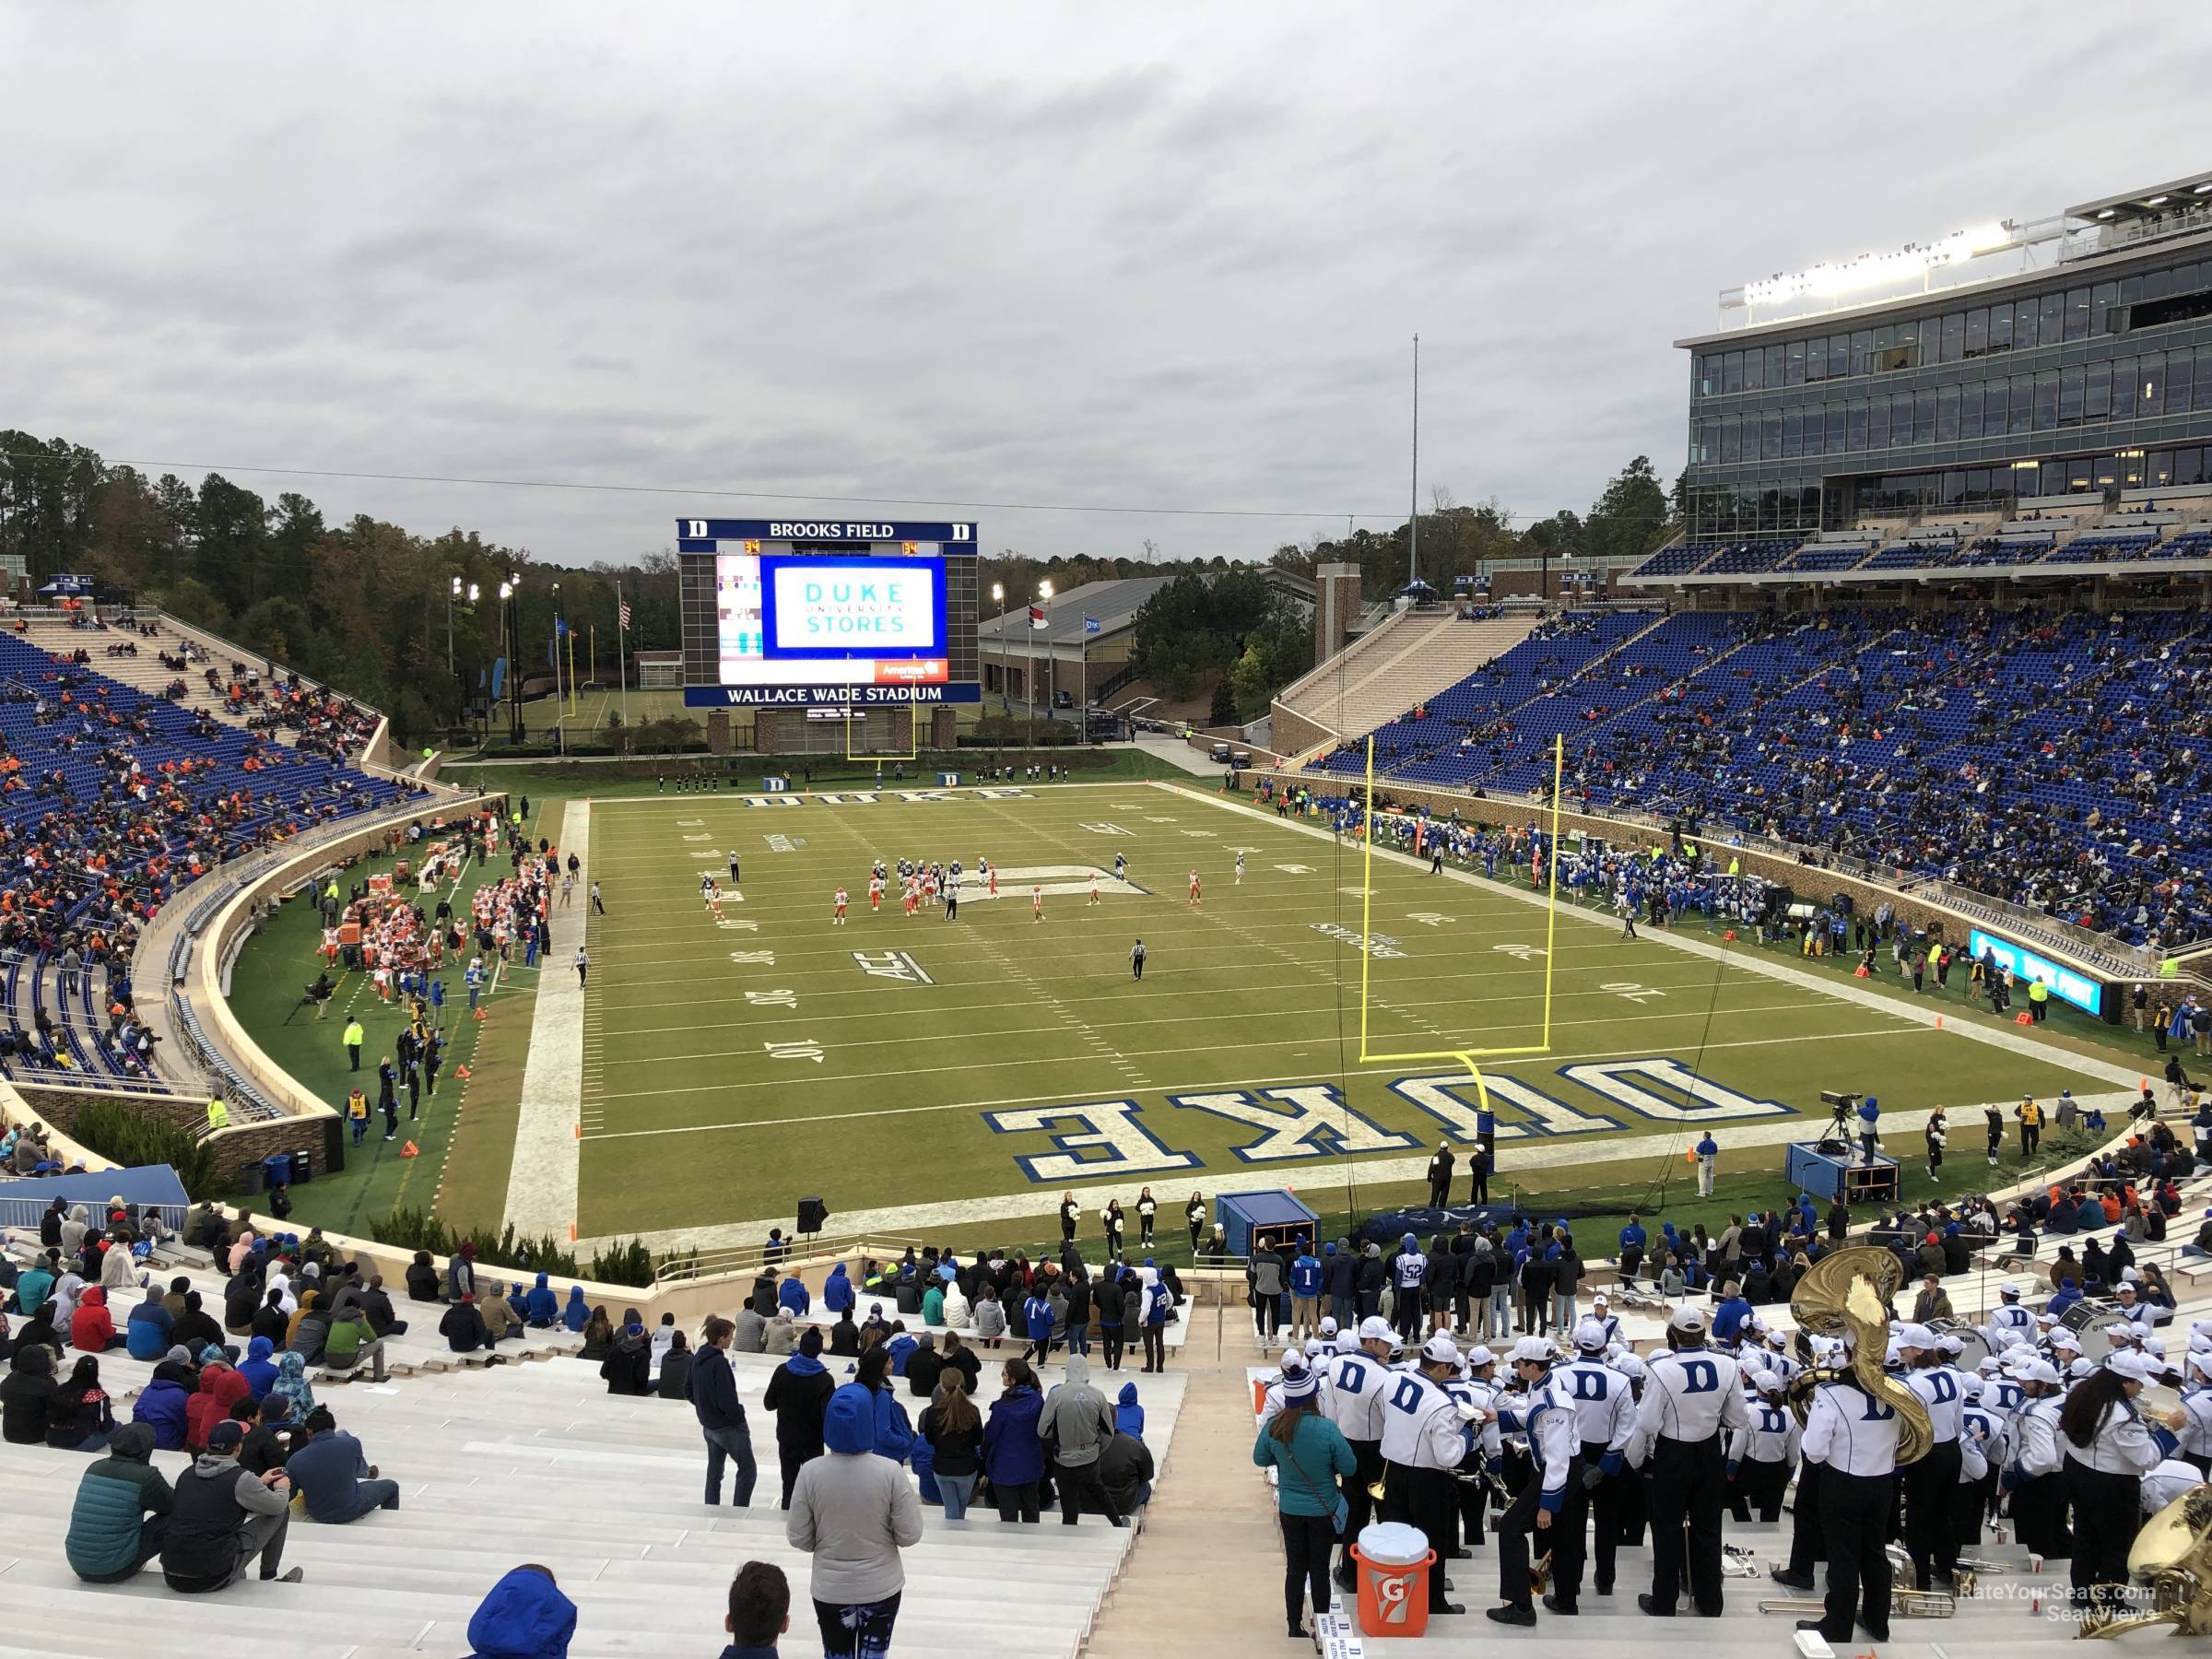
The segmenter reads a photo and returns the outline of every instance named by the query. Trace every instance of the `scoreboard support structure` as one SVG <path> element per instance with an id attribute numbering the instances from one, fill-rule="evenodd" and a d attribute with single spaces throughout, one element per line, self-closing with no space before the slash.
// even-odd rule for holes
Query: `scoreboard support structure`
<path id="1" fill-rule="evenodd" d="M 915 705 L 910 700 L 900 705 L 893 705 L 890 723 L 894 739 L 888 749 L 871 749 L 865 747 L 867 718 L 872 707 L 848 703 L 844 709 L 845 758 L 850 760 L 885 759 L 899 761 L 916 759 L 920 750 Z M 900 724 L 899 711 L 902 706 L 905 712 L 906 743 L 902 751 L 895 740 Z M 855 725 L 859 726 L 864 745 L 856 750 L 853 742 Z"/>

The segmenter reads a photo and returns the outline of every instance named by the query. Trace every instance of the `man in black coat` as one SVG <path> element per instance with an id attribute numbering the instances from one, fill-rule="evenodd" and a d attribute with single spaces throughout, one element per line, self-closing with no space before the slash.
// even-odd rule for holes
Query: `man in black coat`
<path id="1" fill-rule="evenodd" d="M 1447 1143 L 1441 1142 L 1428 1168 L 1431 1207 L 1441 1208 L 1448 1206 L 1451 1182 L 1456 1167 L 1455 1156 Z"/>
<path id="2" fill-rule="evenodd" d="M 795 1353 L 771 1374 L 763 1397 L 763 1406 L 774 1413 L 782 1484 L 781 1508 L 788 1510 L 794 1487 L 804 1464 L 824 1454 L 823 1424 L 828 1403 L 837 1385 L 821 1361 L 822 1341 L 819 1327 L 810 1326 L 802 1333 Z M 908 1359 L 910 1379 L 922 1351 Z"/>

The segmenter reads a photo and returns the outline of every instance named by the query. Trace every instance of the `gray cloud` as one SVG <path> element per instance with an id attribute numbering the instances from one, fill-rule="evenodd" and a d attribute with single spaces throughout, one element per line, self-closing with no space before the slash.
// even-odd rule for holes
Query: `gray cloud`
<path id="1" fill-rule="evenodd" d="M 1262 553 L 1358 511 L 1394 518 L 1405 498 L 1408 336 L 1423 335 L 1423 477 L 1534 515 L 1584 506 L 1632 453 L 1680 465 L 1687 367 L 1667 342 L 1712 324 L 1714 294 L 1748 276 L 2055 207 L 2201 162 L 2192 101 L 2145 95 L 2136 44 L 2053 5 L 1861 6 L 1842 14 L 1731 3 L 1503 9 L 1427 1 L 1352 10 L 1310 5 L 1039 8 L 983 0 L 956 8 L 489 6 L 338 10 L 241 3 L 111 18 L 70 6 L 0 10 L 0 138 L 18 158 L 0 254 L 0 423 L 79 440 L 117 459 L 221 462 L 249 487 L 310 492 L 335 519 L 368 511 L 432 533 L 457 523 L 556 559 L 618 557 L 665 545 L 675 514 L 706 489 L 1275 511 L 1268 520 L 979 511 L 989 541 L 1044 552 Z M 254 476 L 250 465 L 653 485 L 647 496 Z M 2186 8 L 2159 13 L 2160 86 L 2194 85 L 2212 61 L 2212 20 Z M 1999 62 L 1995 79 L 1946 86 L 1946 65 Z"/>

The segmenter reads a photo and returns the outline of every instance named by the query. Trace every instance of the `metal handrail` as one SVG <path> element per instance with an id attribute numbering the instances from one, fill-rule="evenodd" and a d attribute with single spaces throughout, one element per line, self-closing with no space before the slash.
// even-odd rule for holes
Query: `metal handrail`
<path id="1" fill-rule="evenodd" d="M 896 1258 L 911 1247 L 919 1251 L 925 1241 L 921 1239 L 876 1233 L 813 1234 L 790 1241 L 771 1257 L 766 1245 L 725 1246 L 701 1250 L 678 1246 L 655 1265 L 654 1286 L 735 1276 L 755 1277 L 768 1265 L 786 1273 L 795 1265 L 837 1257 L 888 1253 Z"/>

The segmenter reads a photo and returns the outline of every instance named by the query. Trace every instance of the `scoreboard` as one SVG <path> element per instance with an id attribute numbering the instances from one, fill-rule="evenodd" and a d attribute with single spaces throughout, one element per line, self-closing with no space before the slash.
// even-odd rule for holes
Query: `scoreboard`
<path id="1" fill-rule="evenodd" d="M 677 521 L 686 702 L 690 707 L 853 707 L 980 701 L 978 536 L 975 524 L 801 519 L 742 520 L 687 518 Z"/>

